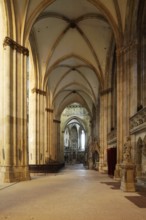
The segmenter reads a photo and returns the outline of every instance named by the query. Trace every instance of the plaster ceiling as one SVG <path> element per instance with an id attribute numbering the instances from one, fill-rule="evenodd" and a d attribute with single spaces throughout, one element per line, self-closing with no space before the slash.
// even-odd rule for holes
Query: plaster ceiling
<path id="1" fill-rule="evenodd" d="M 92 107 L 98 104 L 99 95 L 99 91 L 104 88 L 104 81 L 108 72 L 108 67 L 110 56 L 112 56 L 111 47 L 113 40 L 115 44 L 116 39 L 115 32 L 119 31 L 120 34 L 124 31 L 125 21 L 125 17 L 127 0 L 55 0 L 57 1 L 45 0 L 15 0 L 17 7 L 15 7 L 18 15 L 21 14 L 25 9 L 25 19 L 24 32 L 26 37 L 29 32 L 29 38 L 32 49 L 33 56 L 37 57 L 34 65 L 38 65 L 39 80 L 40 84 L 44 90 L 48 90 L 51 97 L 51 102 L 50 107 L 56 109 L 56 114 L 61 113 L 66 106 L 74 102 L 78 102 L 86 107 L 91 114 L 92 110 Z M 19 3 L 23 1 L 23 5 Z"/>

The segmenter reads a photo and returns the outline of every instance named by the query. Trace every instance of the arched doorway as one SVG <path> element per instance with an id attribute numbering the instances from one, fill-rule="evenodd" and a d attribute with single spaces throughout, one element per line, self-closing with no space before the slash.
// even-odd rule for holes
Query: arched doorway
<path id="1" fill-rule="evenodd" d="M 65 162 L 72 164 L 77 163 L 84 163 L 85 159 L 85 151 L 87 151 L 88 145 L 87 145 L 90 134 L 90 118 L 87 113 L 87 110 L 79 104 L 78 103 L 74 103 L 66 107 L 62 113 L 61 119 L 64 123 L 63 125 L 63 122 L 60 128 L 64 130 L 63 135 L 63 141 L 62 145 L 63 145 L 64 158 Z"/>

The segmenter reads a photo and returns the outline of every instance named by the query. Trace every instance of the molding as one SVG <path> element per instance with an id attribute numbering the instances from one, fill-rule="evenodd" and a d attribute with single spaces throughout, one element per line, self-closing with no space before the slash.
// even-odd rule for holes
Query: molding
<path id="1" fill-rule="evenodd" d="M 134 41 L 130 41 L 127 45 L 120 48 L 117 48 L 116 52 L 117 56 L 121 56 L 119 55 L 124 54 L 128 52 L 135 47 L 137 47 L 138 43 L 136 40 L 132 40 Z"/>
<path id="2" fill-rule="evenodd" d="M 142 124 L 141 124 L 136 127 L 135 127 L 130 130 L 130 134 L 137 134 L 143 132 L 145 132 L 146 130 L 146 122 Z"/>
<path id="3" fill-rule="evenodd" d="M 14 50 L 18 51 L 17 52 L 27 56 L 29 56 L 29 50 L 26 48 L 22 46 L 10 38 L 9 37 L 5 37 L 3 45 L 5 48 L 5 46 L 9 46 Z"/>
<path id="4" fill-rule="evenodd" d="M 45 108 L 45 111 L 52 113 L 53 113 L 53 109 L 47 108 Z"/>
<path id="5" fill-rule="evenodd" d="M 116 137 L 112 139 L 107 141 L 108 145 L 115 144 L 117 144 L 117 137 Z M 111 148 L 111 146 L 107 147 L 110 148 Z M 113 146 L 112 147 L 113 149 Z"/>
<path id="6" fill-rule="evenodd" d="M 107 134 L 107 138 L 108 144 L 112 144 L 117 142 L 117 129 L 115 129 L 113 130 Z"/>
<path id="7" fill-rule="evenodd" d="M 101 91 L 100 94 L 102 96 L 107 94 L 111 92 L 112 92 L 112 88 L 108 88 L 106 89 Z"/>
<path id="8" fill-rule="evenodd" d="M 146 130 L 146 107 L 143 108 L 136 113 L 136 114 L 131 117 L 129 123 L 130 121 L 130 132 L 131 134 L 136 133 L 138 133 L 144 130 Z"/>
<path id="9" fill-rule="evenodd" d="M 59 120 L 53 119 L 53 122 L 56 123 L 61 123 L 61 121 Z"/>
<path id="10" fill-rule="evenodd" d="M 46 92 L 42 90 L 35 88 L 33 88 L 32 91 L 32 93 L 36 93 L 40 95 L 46 96 Z"/>

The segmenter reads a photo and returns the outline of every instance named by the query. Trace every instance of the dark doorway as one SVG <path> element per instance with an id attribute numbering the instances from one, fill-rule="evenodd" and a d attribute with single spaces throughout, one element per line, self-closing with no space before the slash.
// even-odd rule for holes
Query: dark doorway
<path id="1" fill-rule="evenodd" d="M 108 175 L 113 176 L 114 176 L 114 172 L 117 161 L 117 148 L 113 147 L 115 148 L 111 148 L 107 149 L 107 156 L 108 170 Z"/>

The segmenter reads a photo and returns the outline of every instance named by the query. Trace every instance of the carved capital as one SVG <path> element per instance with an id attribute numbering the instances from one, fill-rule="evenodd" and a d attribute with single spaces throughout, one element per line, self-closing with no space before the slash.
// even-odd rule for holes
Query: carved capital
<path id="1" fill-rule="evenodd" d="M 46 108 L 45 111 L 52 113 L 53 113 L 53 109 Z"/>
<path id="2" fill-rule="evenodd" d="M 112 92 L 112 88 L 108 88 L 106 89 L 101 91 L 100 94 L 102 96 L 107 94 L 111 92 Z"/>
<path id="3" fill-rule="evenodd" d="M 32 91 L 32 93 L 36 93 L 40 95 L 46 96 L 46 92 L 42 90 L 35 88 L 33 88 Z"/>
<path id="4" fill-rule="evenodd" d="M 130 51 L 132 49 L 138 45 L 138 44 L 136 40 L 132 40 L 134 41 L 131 41 L 126 45 L 122 47 L 117 49 L 116 54 L 117 52 L 117 56 L 121 56 L 121 55 L 126 53 Z"/>
<path id="5" fill-rule="evenodd" d="M 10 38 L 9 37 L 5 37 L 3 45 L 5 48 L 5 46 L 9 46 L 14 50 L 18 51 L 17 52 L 27 56 L 29 56 L 29 50 L 26 48 L 22 46 Z"/>
<path id="6" fill-rule="evenodd" d="M 54 119 L 53 122 L 56 123 L 61 123 L 61 121 L 59 120 Z"/>

